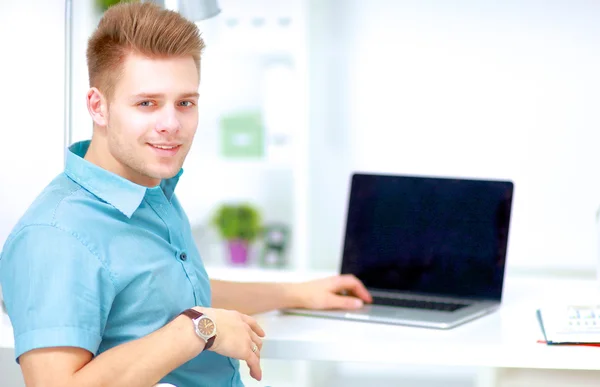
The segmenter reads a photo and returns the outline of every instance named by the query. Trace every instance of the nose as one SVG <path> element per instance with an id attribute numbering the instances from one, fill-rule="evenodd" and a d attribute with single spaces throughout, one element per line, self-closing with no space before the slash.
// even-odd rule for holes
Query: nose
<path id="1" fill-rule="evenodd" d="M 182 127 L 177 116 L 177 111 L 173 108 L 165 107 L 160 116 L 156 124 L 156 131 L 164 133 L 173 133 L 178 131 Z"/>

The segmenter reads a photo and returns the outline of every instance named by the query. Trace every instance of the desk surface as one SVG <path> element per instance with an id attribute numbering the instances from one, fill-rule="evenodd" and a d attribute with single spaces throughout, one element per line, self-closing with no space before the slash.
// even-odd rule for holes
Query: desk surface
<path id="1" fill-rule="evenodd" d="M 471 366 L 600 370 L 600 348 L 547 346 L 536 342 L 542 335 L 537 322 L 535 311 L 538 307 L 563 303 L 599 302 L 600 298 L 595 281 L 544 279 L 525 277 L 507 279 L 502 307 L 496 312 L 450 330 L 438 330 L 324 318 L 286 315 L 276 312 L 256 316 L 267 334 L 261 354 L 263 358 L 410 364 L 419 364 L 453 366 Z"/>
<path id="2" fill-rule="evenodd" d="M 506 279 L 502 308 L 496 312 L 450 330 L 439 330 L 311 317 L 285 315 L 278 312 L 268 313 L 256 316 L 266 333 L 262 354 L 262 358 L 281 359 L 364 362 L 458 366 L 469 366 L 600 370 L 600 348 L 586 347 L 553 347 L 536 343 L 542 337 L 535 315 L 536 307 L 558 304 L 600 302 L 600 288 L 594 280 L 571 280 L 513 276 Z M 13 334 L 7 315 L 1 315 L 0 320 L 0 349 L 13 349 Z"/>

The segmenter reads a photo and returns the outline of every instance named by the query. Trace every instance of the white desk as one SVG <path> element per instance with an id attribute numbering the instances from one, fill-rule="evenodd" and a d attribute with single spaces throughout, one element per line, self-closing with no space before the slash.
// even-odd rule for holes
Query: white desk
<path id="1" fill-rule="evenodd" d="M 536 307 L 555 304 L 600 302 L 600 288 L 595 281 L 581 280 L 546 279 L 513 276 L 506 279 L 503 305 L 499 311 L 450 330 L 436 330 L 379 324 L 287 315 L 274 311 L 256 317 L 267 333 L 261 356 L 266 359 L 279 359 L 364 362 L 375 363 L 456 366 L 476 366 L 493 369 L 505 369 L 516 368 L 524 370 L 542 369 L 569 370 L 600 370 L 600 348 L 584 347 L 552 347 L 537 343 L 542 337 L 535 314 Z M 12 330 L 6 316 L 1 316 L 0 323 L 0 350 L 13 350 Z M 299 278 L 277 276 L 273 280 L 291 280 Z M 600 373 L 592 373 L 594 380 L 600 380 Z M 221 273 L 220 278 L 233 279 L 225 273 Z"/>
<path id="2" fill-rule="evenodd" d="M 504 304 L 499 311 L 450 330 L 437 330 L 322 318 L 286 315 L 276 312 L 257 316 L 267 335 L 262 352 L 264 358 L 349 361 L 362 361 L 382 363 L 402 363 L 504 367 L 600 370 L 600 348 L 582 347 L 554 347 L 536 343 L 542 337 L 535 314 L 536 307 L 555 302 L 580 302 L 584 299 L 600 302 L 594 281 L 553 280 L 525 279 L 508 279 Z"/>
<path id="3" fill-rule="evenodd" d="M 547 370 L 600 370 L 600 348 L 586 347 L 557 347 L 536 343 L 542 336 L 535 314 L 536 308 L 555 303 L 575 303 L 600 302 L 600 293 L 595 281 L 581 280 L 542 279 L 529 277 L 511 277 L 506 280 L 503 304 L 500 311 L 447 331 L 369 323 L 268 313 L 257 317 L 266 334 L 261 357 L 273 359 L 299 359 L 319 361 L 339 361 L 381 363 L 410 365 L 475 366 L 499 371 L 497 381 L 486 385 L 507 385 L 500 380 L 504 370 L 514 368 L 525 370 L 542 369 L 546 372 L 520 373 L 530 380 L 532 374 L 541 375 L 555 380 L 562 377 L 560 385 L 588 385 L 565 382 L 573 378 L 582 379 L 582 375 L 598 383 L 600 372 L 589 373 L 583 372 L 563 372 L 559 375 Z M 550 386 L 550 380 L 537 378 L 541 385 Z M 538 385 L 531 381 L 524 384 L 530 386 Z"/>

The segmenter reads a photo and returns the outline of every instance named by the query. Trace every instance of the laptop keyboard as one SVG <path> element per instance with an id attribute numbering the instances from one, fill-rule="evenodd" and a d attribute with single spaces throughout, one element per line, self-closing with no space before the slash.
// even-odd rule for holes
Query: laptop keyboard
<path id="1" fill-rule="evenodd" d="M 373 296 L 373 304 L 380 305 L 402 307 L 410 308 L 453 312 L 467 306 L 467 304 L 454 303 L 431 301 L 408 299 L 404 299 L 383 297 Z"/>

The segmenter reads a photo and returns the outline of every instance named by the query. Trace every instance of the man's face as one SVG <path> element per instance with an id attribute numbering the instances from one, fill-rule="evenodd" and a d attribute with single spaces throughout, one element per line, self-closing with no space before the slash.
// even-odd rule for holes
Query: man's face
<path id="1" fill-rule="evenodd" d="M 193 57 L 177 58 L 152 59 L 130 53 L 125 61 L 122 74 L 117 82 L 112 98 L 109 102 L 106 132 L 106 140 L 110 154 L 120 166 L 124 176 L 141 185 L 154 186 L 164 179 L 173 177 L 179 172 L 192 144 L 198 122 L 198 97 L 199 75 Z"/>

